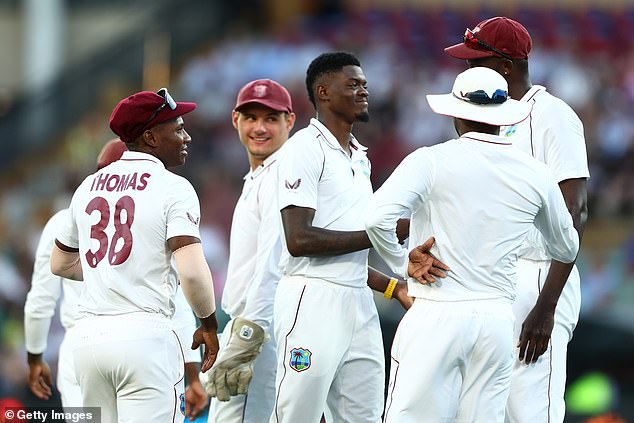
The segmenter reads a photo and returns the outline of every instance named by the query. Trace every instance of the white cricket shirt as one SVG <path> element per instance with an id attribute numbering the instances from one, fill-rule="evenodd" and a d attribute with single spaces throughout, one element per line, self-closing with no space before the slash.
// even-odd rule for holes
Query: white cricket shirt
<path id="1" fill-rule="evenodd" d="M 406 211 L 411 212 L 410 246 L 420 245 L 430 236 L 435 236 L 436 244 L 431 252 L 452 269 L 444 280 L 426 286 L 412 279 L 408 281 L 409 296 L 444 301 L 505 298 L 513 301 L 516 280 L 515 265 L 521 244 L 534 224 L 540 229 L 548 243 L 548 253 L 558 260 L 568 262 L 575 258 L 579 245 L 578 236 L 557 184 L 545 165 L 516 149 L 503 137 L 471 132 L 459 138 L 431 147 L 421 148 L 407 156 L 371 199 L 366 223 L 368 234 L 374 246 L 392 270 L 402 277 L 407 277 L 408 252 L 399 244 L 395 233 L 396 221 Z"/>
<path id="2" fill-rule="evenodd" d="M 191 236 L 199 238 L 200 208 L 198 198 L 191 184 L 184 178 L 168 171 L 159 159 L 149 154 L 126 151 L 120 160 L 87 177 L 75 192 L 71 201 L 69 218 L 58 234 L 58 240 L 69 247 L 78 248 L 86 287 L 82 294 L 79 309 L 80 315 L 112 315 L 142 311 L 162 314 L 170 318 L 173 312 L 177 278 L 176 272 L 170 264 L 172 254 L 167 245 L 167 239 L 177 236 Z"/>
<path id="3" fill-rule="evenodd" d="M 353 136 L 350 142 L 351 157 L 344 151 L 335 137 L 321 122 L 313 118 L 308 126 L 295 134 L 288 140 L 283 157 L 279 166 L 279 210 L 291 205 L 315 209 L 313 226 L 338 231 L 356 231 L 365 230 L 364 223 L 368 202 L 372 192 L 370 177 L 370 163 L 366 154 L 366 148 L 358 143 Z M 343 285 L 358 287 L 367 286 L 367 271 L 368 249 L 351 253 L 326 257 L 292 257 L 284 247 L 282 254 L 285 275 L 319 278 Z"/>
<path id="4" fill-rule="evenodd" d="M 574 111 L 563 101 L 547 92 L 543 86 L 535 85 L 519 100 L 532 105 L 532 111 L 527 119 L 515 125 L 501 128 L 500 135 L 506 137 L 516 147 L 540 161 L 546 164 L 558 183 L 567 179 L 588 178 L 589 174 L 585 141 L 582 123 Z M 550 260 L 543 244 L 544 240 L 538 230 L 533 230 L 527 239 L 519 256 L 534 260 Z"/>
<path id="5" fill-rule="evenodd" d="M 62 297 L 60 308 L 60 318 L 63 328 L 68 329 L 74 325 L 80 293 L 84 285 L 83 282 L 68 280 L 52 274 L 50 267 L 50 257 L 56 234 L 58 230 L 68 218 L 68 209 L 64 209 L 52 216 L 42 230 L 36 251 L 33 271 L 31 281 L 31 288 L 27 296 L 24 308 L 25 330 L 25 343 L 27 352 L 38 354 L 46 350 L 48 334 L 52 318 L 54 316 L 58 298 Z"/>
<path id="6" fill-rule="evenodd" d="M 234 210 L 230 238 L 230 251 L 227 277 L 222 297 L 222 309 L 233 318 L 239 316 L 255 322 L 265 328 L 269 326 L 273 318 L 273 305 L 277 284 L 281 277 L 280 258 L 282 246 L 280 237 L 281 227 L 280 213 L 277 207 L 277 171 L 282 148 L 267 157 L 262 164 L 245 176 L 243 190 Z"/>

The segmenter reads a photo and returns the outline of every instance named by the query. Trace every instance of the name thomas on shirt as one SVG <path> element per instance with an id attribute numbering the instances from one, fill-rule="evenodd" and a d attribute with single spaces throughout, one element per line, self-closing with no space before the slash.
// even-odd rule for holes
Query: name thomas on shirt
<path id="1" fill-rule="evenodd" d="M 147 187 L 149 177 L 152 176 L 148 173 L 144 173 L 139 176 L 137 172 L 122 175 L 118 174 L 98 173 L 93 180 L 90 191 L 101 191 L 105 190 L 110 192 L 115 191 L 122 191 L 131 189 L 141 191 Z"/>

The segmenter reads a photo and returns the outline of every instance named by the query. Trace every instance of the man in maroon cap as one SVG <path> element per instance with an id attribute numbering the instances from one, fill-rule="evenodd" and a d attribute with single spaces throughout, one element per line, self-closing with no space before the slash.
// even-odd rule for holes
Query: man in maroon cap
<path id="1" fill-rule="evenodd" d="M 208 371 L 218 352 L 217 326 L 212 278 L 201 247 L 199 230 L 200 208 L 196 193 L 189 181 L 165 169 L 184 164 L 188 153 L 187 148 L 191 140 L 184 127 L 183 115 L 195 110 L 195 103 L 176 103 L 165 88 L 156 93 L 144 91 L 123 99 L 115 108 L 110 119 L 110 127 L 128 147 L 119 160 L 87 177 L 74 193 L 69 209 L 69 217 L 62 223 L 51 256 L 51 269 L 54 274 L 71 279 L 86 281 L 79 303 L 76 330 L 78 340 L 73 350 L 75 370 L 78 375 L 85 407 L 101 407 L 101 422 L 173 422 L 178 409 L 184 406 L 183 355 L 178 338 L 173 331 L 170 319 L 174 312 L 175 293 L 179 282 L 190 306 L 202 323 L 193 336 L 192 350 L 205 343 L 202 371 Z"/>
<path id="2" fill-rule="evenodd" d="M 562 263 L 551 259 L 545 252 L 542 238 L 536 230 L 525 244 L 518 261 L 517 297 L 513 307 L 516 320 L 515 334 L 518 340 L 518 358 L 515 363 L 510 394 L 507 404 L 507 422 L 562 422 L 565 414 L 564 392 L 565 388 L 567 344 L 570 340 L 578 319 L 580 307 L 580 278 L 574 263 Z M 511 98 L 531 104 L 532 110 L 527 120 L 518 124 L 502 128 L 500 134 L 509 138 L 516 147 L 545 163 L 556 177 L 577 231 L 581 239 L 587 217 L 587 196 L 586 181 L 589 176 L 583 127 L 577 115 L 566 103 L 547 92 L 543 86 L 532 84 L 529 75 L 528 58 L 532 45 L 531 36 L 522 24 L 506 17 L 495 17 L 479 23 L 473 30 L 467 28 L 462 43 L 446 48 L 448 54 L 459 59 L 467 60 L 469 67 L 482 66 L 498 71 L 507 81 Z"/>
<path id="3" fill-rule="evenodd" d="M 273 305 L 276 287 L 281 275 L 279 263 L 281 253 L 280 220 L 277 204 L 277 174 L 280 150 L 288 138 L 295 121 L 290 94 L 281 84 L 269 79 L 258 79 L 245 84 L 239 92 L 232 116 L 232 122 L 247 153 L 250 169 L 246 176 L 242 193 L 235 207 L 231 230 L 228 272 L 222 299 L 223 310 L 231 317 L 221 337 L 221 349 L 216 362 L 206 378 L 202 378 L 208 392 L 213 397 L 209 414 L 209 422 L 235 423 L 255 423 L 268 421 L 274 406 L 276 363 L 275 344 L 272 334 Z"/>

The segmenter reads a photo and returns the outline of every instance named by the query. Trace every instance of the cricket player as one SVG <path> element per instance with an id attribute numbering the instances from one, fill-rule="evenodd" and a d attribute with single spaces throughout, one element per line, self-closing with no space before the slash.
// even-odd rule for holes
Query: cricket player
<path id="1" fill-rule="evenodd" d="M 518 342 L 507 411 L 507 421 L 512 423 L 531 422 L 562 423 L 565 415 L 564 393 L 565 389 L 567 344 L 571 339 L 580 313 L 580 277 L 574 261 L 569 263 L 552 260 L 547 253 L 546 241 L 535 228 L 519 253 L 517 298 L 512 308 L 516 318 L 515 335 Z M 566 103 L 549 93 L 544 86 L 532 85 L 529 74 L 528 58 L 532 45 L 530 34 L 521 23 L 505 17 L 495 17 L 480 22 L 474 29 L 465 31 L 464 42 L 444 49 L 449 55 L 467 61 L 470 67 L 482 66 L 495 70 L 507 80 L 511 97 L 531 106 L 531 113 L 525 121 L 501 129 L 501 134 L 516 147 L 545 164 L 558 183 L 580 239 L 587 220 L 587 193 L 586 182 L 589 177 L 586 149 L 582 123 L 576 114 Z"/>
<path id="2" fill-rule="evenodd" d="M 270 423 L 318 422 L 326 407 L 332 415 L 328 423 L 348 422 L 375 423 L 381 420 L 385 377 L 383 347 L 378 315 L 370 287 L 385 294 L 386 298 L 397 298 L 405 308 L 412 304 L 405 285 L 368 267 L 368 250 L 371 244 L 363 226 L 367 204 L 372 192 L 370 180 L 370 164 L 364 148 L 352 134 L 353 123 L 369 120 L 367 82 L 359 61 L 354 55 L 344 52 L 323 53 L 313 60 L 307 69 L 306 86 L 309 97 L 316 110 L 316 116 L 309 125 L 292 136 L 285 146 L 279 167 L 278 192 L 283 228 L 285 248 L 282 253 L 283 275 L 276 292 L 274 312 L 275 336 L 277 347 L 276 401 Z M 400 240 L 407 236 L 406 226 L 397 228 Z"/>
<path id="3" fill-rule="evenodd" d="M 436 243 L 431 252 L 452 268 L 445 280 L 426 284 L 410 281 L 409 294 L 415 297 L 415 302 L 399 324 L 392 348 L 392 364 L 385 415 L 385 423 L 430 422 L 504 423 L 505 406 L 510 386 L 514 351 L 512 303 L 515 297 L 516 265 L 522 244 L 534 227 L 538 228 L 546 241 L 547 254 L 558 260 L 569 263 L 575 259 L 579 245 L 578 235 L 556 182 L 543 164 L 514 148 L 506 138 L 499 136 L 499 126 L 515 124 L 525 119 L 530 111 L 530 105 L 509 99 L 507 82 L 497 72 L 484 68 L 472 68 L 457 76 L 451 94 L 426 96 L 433 112 L 452 117 L 459 137 L 435 146 L 419 149 L 406 157 L 370 201 L 366 229 L 377 251 L 396 274 L 407 277 L 408 253 L 400 246 L 394 232 L 397 216 L 411 211 L 410 235 L 414 244 L 434 234 Z"/>
<path id="4" fill-rule="evenodd" d="M 103 422 L 176 422 L 183 393 L 183 357 L 180 341 L 173 330 L 170 319 L 174 311 L 174 297 L 179 279 L 184 295 L 202 324 L 194 334 L 191 349 L 206 344 L 201 369 L 204 373 L 211 367 L 218 351 L 217 326 L 211 274 L 204 257 L 199 234 L 200 208 L 196 192 L 187 180 L 166 170 L 185 163 L 191 139 L 184 126 L 183 116 L 196 108 L 195 103 L 175 102 L 165 88 L 156 93 L 143 91 L 121 100 L 110 117 L 110 127 L 128 147 L 120 160 L 87 177 L 74 193 L 69 209 L 69 217 L 60 230 L 51 254 L 51 271 L 59 276 L 87 282 L 81 296 L 76 327 L 77 340 L 73 350 L 75 369 L 82 390 L 83 406 L 101 406 Z"/>
<path id="5" fill-rule="evenodd" d="M 68 209 L 64 209 L 52 216 L 44 227 L 37 247 L 32 279 L 32 285 L 26 299 L 24 312 L 25 340 L 29 370 L 28 381 L 30 389 L 38 398 L 47 399 L 51 396 L 52 379 L 49 366 L 43 359 L 43 353 L 46 349 L 48 333 L 57 302 L 61 296 L 60 316 L 65 332 L 58 354 L 58 364 L 57 387 L 61 395 L 63 408 L 82 406 L 81 390 L 75 373 L 72 355 L 75 323 L 79 298 L 83 283 L 59 277 L 50 272 L 50 256 L 57 230 L 68 217 Z M 187 348 L 183 350 L 188 384 L 185 393 L 187 416 L 194 417 L 201 413 L 208 403 L 208 399 L 198 378 L 200 363 L 200 351 Z M 172 324 L 180 339 L 188 339 L 192 337 L 196 327 L 194 317 L 181 289 L 177 289 L 175 300 L 176 307 L 172 320 Z M 119 159 L 127 147 L 118 137 L 105 144 L 97 158 L 97 171 Z"/>
<path id="6" fill-rule="evenodd" d="M 276 348 L 273 338 L 273 303 L 278 282 L 281 277 L 280 260 L 282 246 L 280 236 L 280 217 L 277 205 L 277 172 L 281 151 L 295 122 L 290 94 L 281 84 L 269 79 L 258 79 L 248 83 L 240 89 L 232 116 L 232 122 L 247 153 L 250 169 L 244 180 L 243 190 L 235 207 L 231 229 L 228 272 L 222 299 L 222 308 L 231 317 L 220 339 L 221 349 L 215 364 L 203 378 L 208 392 L 212 398 L 208 422 L 221 423 L 253 423 L 266 422 L 271 415 L 275 399 Z"/>

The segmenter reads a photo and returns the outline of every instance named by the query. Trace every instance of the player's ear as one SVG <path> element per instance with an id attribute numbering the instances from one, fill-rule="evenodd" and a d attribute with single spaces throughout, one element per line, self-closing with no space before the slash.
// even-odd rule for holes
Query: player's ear
<path id="1" fill-rule="evenodd" d="M 240 112 L 234 110 L 233 112 L 232 110 L 232 119 L 233 127 L 236 129 L 238 129 L 238 121 L 240 113 Z"/>
<path id="2" fill-rule="evenodd" d="M 296 119 L 296 115 L 292 112 L 290 113 L 285 113 L 286 123 L 286 128 L 288 131 L 289 132 L 293 129 Z"/>
<path id="3" fill-rule="evenodd" d="M 320 83 L 315 86 L 315 98 L 319 100 L 320 102 L 324 102 L 329 100 L 328 86 Z"/>
<path id="4" fill-rule="evenodd" d="M 149 129 L 144 131 L 141 137 L 142 143 L 151 147 L 156 147 L 158 143 L 158 141 L 151 129 Z"/>

